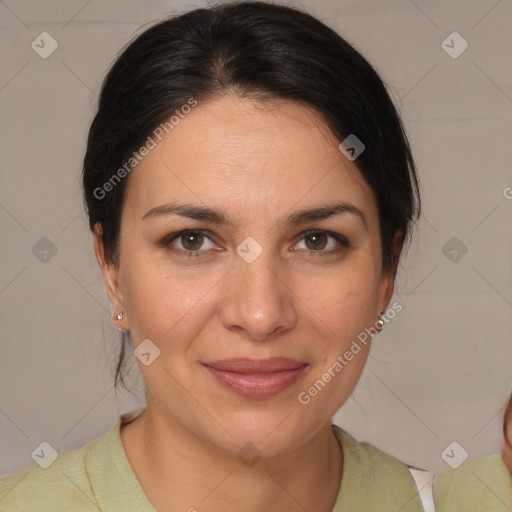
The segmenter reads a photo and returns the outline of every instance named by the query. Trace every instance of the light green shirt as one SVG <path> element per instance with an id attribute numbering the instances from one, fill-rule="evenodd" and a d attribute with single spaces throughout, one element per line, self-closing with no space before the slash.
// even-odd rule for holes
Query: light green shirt
<path id="1" fill-rule="evenodd" d="M 468 511 L 473 512 L 512 512 L 512 478 L 507 468 L 499 455 L 491 455 L 475 459 L 469 459 L 456 469 L 450 469 L 436 476 L 433 487 L 436 512 Z"/>
<path id="2" fill-rule="evenodd" d="M 144 412 L 142 408 L 120 415 L 113 427 L 104 435 L 75 450 L 62 453 L 47 469 L 43 469 L 37 464 L 0 479 L 0 512 L 7 512 L 136 512 L 156 512 L 154 508 L 144 492 L 127 458 L 120 436 L 120 427 Z M 332 425 L 333 430 L 342 447 L 344 462 L 342 481 L 333 512 L 424 512 L 419 499 L 416 486 L 406 466 L 368 443 L 360 443 L 338 426 Z"/>

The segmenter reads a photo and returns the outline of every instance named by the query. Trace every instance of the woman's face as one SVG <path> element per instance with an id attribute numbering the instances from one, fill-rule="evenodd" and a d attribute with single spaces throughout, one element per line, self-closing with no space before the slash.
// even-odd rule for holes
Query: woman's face
<path id="1" fill-rule="evenodd" d="M 145 355 L 137 362 L 146 384 L 147 406 L 156 408 L 165 421 L 233 454 L 249 441 L 267 456 L 290 451 L 317 433 L 352 393 L 364 366 L 370 344 L 358 341 L 358 335 L 375 326 L 379 311 L 387 306 L 392 294 L 393 275 L 382 272 L 378 212 L 374 195 L 355 166 L 342 154 L 321 120 L 304 107 L 290 102 L 268 104 L 227 96 L 196 105 L 131 172 L 122 213 L 118 267 L 102 265 L 114 312 L 124 311 L 124 320 L 115 322 L 118 327 L 130 331 L 134 350 L 145 340 L 140 349 Z M 236 358 L 259 360 L 284 357 L 295 361 L 295 370 L 261 366 L 260 373 L 243 376 L 237 371 L 215 371 L 209 363 Z M 197 219 L 171 212 L 168 205 L 215 212 Z M 342 204 L 347 205 L 330 216 L 303 213 Z M 170 240 L 171 235 L 183 230 L 195 231 Z M 343 356 L 352 347 L 352 358 Z M 101 245 L 96 234 L 97 255 Z"/>

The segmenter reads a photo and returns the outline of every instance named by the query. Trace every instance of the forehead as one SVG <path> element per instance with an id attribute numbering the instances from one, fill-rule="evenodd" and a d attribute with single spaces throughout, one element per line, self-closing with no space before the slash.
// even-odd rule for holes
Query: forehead
<path id="1" fill-rule="evenodd" d="M 350 162 L 338 149 L 338 142 L 317 113 L 299 104 L 287 101 L 263 103 L 231 96 L 224 96 L 205 102 L 201 101 L 159 140 L 153 136 L 156 144 L 131 172 L 125 200 L 128 211 L 139 219 L 151 208 L 175 200 L 184 200 L 210 206 L 219 205 L 239 215 L 261 215 L 266 211 L 285 211 L 296 206 L 317 205 L 342 200 L 351 202 L 371 215 L 376 213 L 374 194 L 361 175 L 354 162 Z"/>

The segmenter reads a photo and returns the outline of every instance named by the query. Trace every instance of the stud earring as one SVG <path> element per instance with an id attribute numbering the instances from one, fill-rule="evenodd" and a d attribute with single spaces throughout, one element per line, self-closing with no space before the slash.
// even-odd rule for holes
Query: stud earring
<path id="1" fill-rule="evenodd" d="M 383 310 L 381 310 L 379 314 L 379 318 L 376 323 L 379 328 L 383 328 L 385 324 L 385 323 L 382 317 L 384 315 L 385 311 Z"/>
<path id="2" fill-rule="evenodd" d="M 117 314 L 116 317 L 118 320 L 122 320 L 123 316 L 123 312 L 121 312 Z"/>

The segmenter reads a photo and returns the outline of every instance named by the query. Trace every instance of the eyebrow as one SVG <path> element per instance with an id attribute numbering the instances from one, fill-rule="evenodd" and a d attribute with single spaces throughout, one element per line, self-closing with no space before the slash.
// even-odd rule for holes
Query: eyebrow
<path id="1" fill-rule="evenodd" d="M 148 211 L 142 218 L 142 220 L 163 216 L 177 215 L 183 217 L 199 220 L 207 221 L 231 228 L 235 227 L 235 222 L 221 211 L 190 204 L 180 204 L 170 203 L 155 207 Z M 333 204 L 314 208 L 298 210 L 284 220 L 284 225 L 289 226 L 295 226 L 309 221 L 318 220 L 323 220 L 344 213 L 349 213 L 358 217 L 364 225 L 366 231 L 368 231 L 367 221 L 364 212 L 353 204 L 343 202 Z"/>

